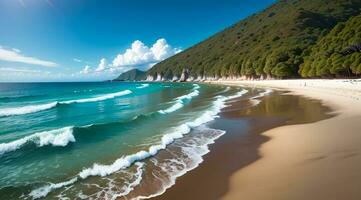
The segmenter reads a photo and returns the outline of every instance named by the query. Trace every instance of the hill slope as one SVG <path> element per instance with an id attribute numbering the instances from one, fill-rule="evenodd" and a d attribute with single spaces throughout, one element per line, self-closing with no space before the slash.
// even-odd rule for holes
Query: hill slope
<path id="1" fill-rule="evenodd" d="M 333 28 L 337 23 L 345 21 L 354 16 L 360 14 L 361 0 L 281 0 L 270 7 L 259 13 L 251 16 L 218 33 L 206 40 L 182 52 L 159 63 L 149 70 L 148 74 L 154 76 L 159 73 L 168 79 L 175 75 L 179 77 L 183 68 L 188 68 L 192 76 L 196 77 L 233 76 L 262 77 L 269 76 L 282 78 L 299 76 L 298 72 L 305 56 L 309 55 L 311 46 L 315 44 Z"/>
<path id="2" fill-rule="evenodd" d="M 144 72 L 140 70 L 136 69 L 131 69 L 133 70 L 130 70 L 121 74 L 115 79 L 112 81 L 136 81 L 145 80 L 146 76 L 146 72 Z"/>
<path id="3" fill-rule="evenodd" d="M 348 76 L 361 75 L 361 14 L 350 19 L 345 23 L 340 23 L 332 29 L 332 31 L 324 37 L 315 45 L 311 48 L 310 56 L 304 58 L 305 63 L 301 66 L 300 73 L 303 77 L 319 77 Z"/>

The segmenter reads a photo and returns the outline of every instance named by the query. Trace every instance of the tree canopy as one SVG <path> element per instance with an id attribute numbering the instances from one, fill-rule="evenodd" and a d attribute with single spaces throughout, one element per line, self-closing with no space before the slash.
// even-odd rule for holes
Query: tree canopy
<path id="1" fill-rule="evenodd" d="M 350 73 L 359 74 L 360 53 L 355 53 L 344 55 L 350 45 L 356 45 L 360 38 L 360 17 L 352 17 L 360 14 L 361 1 L 357 0 L 281 0 L 268 8 L 243 20 L 199 43 L 155 65 L 146 73 L 153 75 L 158 73 L 179 76 L 184 68 L 189 69 L 192 76 L 197 77 L 209 76 L 226 77 L 231 76 L 264 77 L 289 78 L 301 76 L 308 77 L 344 76 Z"/>

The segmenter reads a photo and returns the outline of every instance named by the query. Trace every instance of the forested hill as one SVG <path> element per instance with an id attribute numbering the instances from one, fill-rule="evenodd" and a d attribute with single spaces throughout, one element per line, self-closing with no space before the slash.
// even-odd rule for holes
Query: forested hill
<path id="1" fill-rule="evenodd" d="M 329 34 L 324 37 L 315 45 L 311 48 L 310 56 L 304 58 L 304 62 L 301 66 L 300 73 L 303 77 L 331 77 L 335 75 L 339 75 L 345 77 L 350 77 L 361 74 L 361 14 L 350 19 L 345 23 L 340 23 L 335 26 Z"/>
<path id="2" fill-rule="evenodd" d="M 329 69 L 321 69 L 322 73 L 317 73 L 315 64 L 321 53 L 319 50 L 328 51 L 331 61 L 341 56 L 334 54 L 352 43 L 353 39 L 342 39 L 344 42 L 335 42 L 334 37 L 343 37 L 343 34 L 338 34 L 340 28 L 344 33 L 348 23 L 343 25 L 339 24 L 348 20 L 352 17 L 360 14 L 361 0 L 281 0 L 268 8 L 243 20 L 188 49 L 159 63 L 149 70 L 148 74 L 153 76 L 160 74 L 166 79 L 170 79 L 174 76 L 180 76 L 183 69 L 187 68 L 193 77 L 214 77 L 243 76 L 256 78 L 263 77 L 290 78 L 300 76 L 299 71 L 303 76 L 312 77 L 323 76 L 323 70 L 328 76 L 339 75 L 345 75 L 344 71 L 340 70 L 340 66 L 347 65 L 343 61 L 347 60 L 339 59 L 330 66 L 328 58 L 317 64 Z M 359 35 L 361 25 L 357 23 L 358 28 L 353 29 L 353 34 Z M 359 18 L 353 18 L 349 23 L 360 22 Z M 322 41 L 331 42 L 330 46 L 325 47 Z M 357 57 L 354 55 L 346 55 L 346 57 Z M 330 33 L 334 27 L 336 28 Z"/>
<path id="3" fill-rule="evenodd" d="M 115 79 L 112 81 L 137 81 L 144 80 L 146 77 L 146 73 L 143 71 L 136 69 L 132 69 L 130 70 L 125 72 L 121 74 Z"/>

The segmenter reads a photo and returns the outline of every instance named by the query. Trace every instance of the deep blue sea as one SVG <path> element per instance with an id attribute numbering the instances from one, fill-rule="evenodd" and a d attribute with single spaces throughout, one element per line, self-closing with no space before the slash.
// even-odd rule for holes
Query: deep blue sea
<path id="1" fill-rule="evenodd" d="M 146 198 L 161 193 L 174 183 L 175 178 L 196 167 L 202 160 L 202 156 L 208 152 L 207 146 L 224 133 L 224 131 L 208 128 L 207 123 L 213 120 L 224 106 L 227 100 L 244 95 L 248 91 L 243 88 L 186 83 L 143 83 L 97 82 L 92 83 L 0 83 L 0 199 L 112 199 L 128 195 L 139 185 L 149 184 L 148 188 L 138 199 Z"/>

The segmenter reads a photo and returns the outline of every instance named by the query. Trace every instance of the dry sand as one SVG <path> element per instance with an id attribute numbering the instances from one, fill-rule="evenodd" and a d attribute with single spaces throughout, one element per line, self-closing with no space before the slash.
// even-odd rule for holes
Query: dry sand
<path id="1" fill-rule="evenodd" d="M 246 167 L 239 170 L 231 176 L 229 191 L 221 198 L 225 200 L 245 199 L 249 200 L 268 199 L 284 200 L 325 199 L 329 200 L 334 199 L 361 199 L 361 80 L 286 80 L 282 81 L 219 81 L 214 83 L 234 85 L 244 85 L 248 86 L 287 89 L 297 94 L 321 100 L 327 105 L 332 106 L 338 114 L 336 117 L 310 124 L 285 126 L 276 128 L 262 133 L 272 139 L 262 145 L 259 151 L 262 158 Z"/>
<path id="2" fill-rule="evenodd" d="M 297 95 L 290 95 L 289 92 L 283 92 L 275 91 L 265 96 L 259 96 L 260 92 L 264 93 L 264 90 L 255 90 L 248 88 L 249 92 L 240 98 L 229 101 L 226 108 L 222 109 L 220 116 L 209 124 L 210 127 L 218 129 L 225 130 L 227 133 L 218 139 L 214 144 L 210 145 L 210 153 L 203 157 L 203 162 L 195 169 L 178 178 L 175 185 L 170 188 L 163 194 L 151 199 L 160 200 L 183 200 L 187 199 L 206 200 L 219 200 L 229 190 L 229 178 L 240 169 L 247 166 L 261 158 L 258 151 L 261 145 L 271 138 L 260 134 L 267 130 L 285 125 L 300 124 L 316 122 L 324 119 L 328 119 L 335 115 L 329 114 L 330 108 L 321 104 L 320 100 L 313 100 Z M 258 96 L 257 101 L 252 98 Z M 259 102 L 255 106 L 255 102 Z"/>

